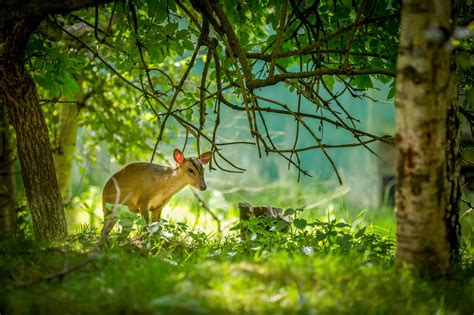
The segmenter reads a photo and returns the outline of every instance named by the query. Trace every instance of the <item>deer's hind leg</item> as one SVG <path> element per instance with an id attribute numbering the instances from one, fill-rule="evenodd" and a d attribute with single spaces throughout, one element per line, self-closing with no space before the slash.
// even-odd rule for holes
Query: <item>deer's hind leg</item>
<path id="1" fill-rule="evenodd" d="M 130 233 L 132 229 L 132 225 L 123 225 L 121 224 L 122 229 L 120 233 L 120 237 L 123 238 L 127 238 Z M 136 206 L 127 205 L 129 209 L 130 212 L 137 213 L 139 212 L 139 208 Z"/>
<path id="2" fill-rule="evenodd" d="M 101 239 L 105 240 L 115 225 L 117 221 L 117 218 L 114 216 L 110 215 L 105 217 L 103 227 L 101 231 Z"/>
<path id="3" fill-rule="evenodd" d="M 117 221 L 114 211 L 113 211 L 106 207 L 105 202 L 103 204 L 103 208 L 104 220 L 103 227 L 101 231 L 101 239 L 105 240 L 115 225 Z"/>

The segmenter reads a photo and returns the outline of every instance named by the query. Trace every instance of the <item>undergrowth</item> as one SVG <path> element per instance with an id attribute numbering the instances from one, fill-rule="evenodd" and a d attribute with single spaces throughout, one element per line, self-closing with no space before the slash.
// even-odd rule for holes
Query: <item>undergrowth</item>
<path id="1" fill-rule="evenodd" d="M 140 218 L 127 213 L 120 216 L 123 225 L 134 226 L 134 232 L 127 237 L 119 233 L 112 234 L 105 246 L 97 248 L 98 233 L 95 229 L 87 226 L 61 243 L 43 244 L 27 239 L 0 242 L 0 313 L 5 314 L 37 313 L 42 314 L 101 313 L 184 314 L 240 314 L 244 313 L 291 314 L 470 314 L 474 311 L 473 291 L 473 260 L 466 255 L 460 267 L 449 280 L 433 280 L 414 275 L 404 268 L 394 269 L 394 240 L 371 232 L 356 219 L 350 224 L 334 220 L 324 221 L 318 220 L 308 221 L 299 216 L 299 210 L 287 209 L 286 214 L 293 217 L 291 225 L 277 219 L 257 218 L 235 225 L 231 232 L 224 235 L 211 234 L 189 228 L 187 224 L 163 221 L 147 225 Z"/>

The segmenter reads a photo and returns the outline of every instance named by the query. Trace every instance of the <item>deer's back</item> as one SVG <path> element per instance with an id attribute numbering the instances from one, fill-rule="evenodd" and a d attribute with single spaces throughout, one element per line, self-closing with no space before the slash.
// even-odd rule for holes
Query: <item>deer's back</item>
<path id="1" fill-rule="evenodd" d="M 137 212 L 141 201 L 149 195 L 151 191 L 156 191 L 160 189 L 160 182 L 165 181 L 168 176 L 170 176 L 172 169 L 168 167 L 150 163 L 142 162 L 137 163 L 133 163 L 126 166 L 112 176 L 107 182 L 104 188 L 102 197 L 105 210 L 106 203 L 127 205 L 131 211 Z"/>

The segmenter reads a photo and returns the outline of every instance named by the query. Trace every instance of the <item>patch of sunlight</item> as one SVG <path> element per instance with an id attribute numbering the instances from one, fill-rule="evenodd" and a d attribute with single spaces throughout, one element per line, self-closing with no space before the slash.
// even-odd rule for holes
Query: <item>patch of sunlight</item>
<path id="1" fill-rule="evenodd" d="M 212 233 L 217 233 L 218 230 L 216 222 L 212 217 L 199 203 L 198 199 L 193 194 L 190 188 L 176 194 L 164 208 L 162 214 L 162 218 L 171 222 L 183 222 L 192 228 L 194 228 L 204 232 L 207 234 Z M 211 208 L 214 214 L 216 210 L 212 206 Z"/>
<path id="2" fill-rule="evenodd" d="M 87 225 L 98 228 L 102 227 L 103 217 L 101 198 L 101 187 L 93 186 L 89 186 L 91 187 L 80 195 L 74 197 L 71 204 L 66 212 L 69 230 L 73 233 L 79 232 L 84 225 Z"/>

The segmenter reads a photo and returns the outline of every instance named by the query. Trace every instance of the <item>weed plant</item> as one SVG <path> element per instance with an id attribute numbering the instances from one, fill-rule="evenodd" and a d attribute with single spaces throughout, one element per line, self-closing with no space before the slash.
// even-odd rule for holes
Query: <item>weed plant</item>
<path id="1" fill-rule="evenodd" d="M 472 314 L 474 307 L 474 268 L 470 249 L 465 251 L 463 261 L 448 280 L 432 279 L 411 273 L 405 268 L 394 268 L 394 242 L 392 238 L 374 232 L 361 222 L 362 212 L 350 223 L 331 218 L 327 220 L 305 218 L 300 209 L 287 209 L 284 213 L 294 219 L 290 225 L 276 219 L 256 218 L 236 224 L 225 234 L 210 233 L 190 228 L 186 223 L 162 221 L 148 225 L 140 218 L 125 210 L 120 212 L 120 224 L 134 228 L 128 237 L 118 232 L 111 235 L 105 247 L 97 248 L 98 233 L 93 227 L 84 226 L 80 232 L 59 243 L 42 244 L 27 238 L 5 241 L 0 244 L 0 313 L 5 314 L 133 314 L 424 314 Z"/>

